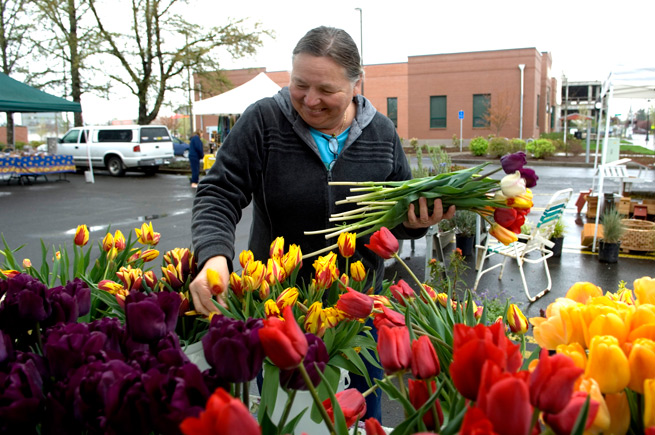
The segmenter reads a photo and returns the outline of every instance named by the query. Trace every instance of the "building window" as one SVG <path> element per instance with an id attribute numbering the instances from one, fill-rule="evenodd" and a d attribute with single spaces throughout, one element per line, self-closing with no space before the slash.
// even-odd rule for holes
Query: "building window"
<path id="1" fill-rule="evenodd" d="M 540 124 L 539 120 L 540 118 L 540 95 L 537 95 L 537 101 L 536 120 L 536 124 L 538 128 Z"/>
<path id="2" fill-rule="evenodd" d="M 393 123 L 396 128 L 398 127 L 397 114 L 397 98 L 395 97 L 389 97 L 391 98 L 387 98 L 387 115 L 390 120 L 392 120 Z"/>
<path id="3" fill-rule="evenodd" d="M 430 128 L 446 128 L 447 122 L 447 96 L 430 96 Z"/>
<path id="4" fill-rule="evenodd" d="M 477 127 L 484 128 L 489 127 L 488 119 L 491 96 L 490 94 L 473 94 L 473 110 L 472 125 L 475 129 Z"/>

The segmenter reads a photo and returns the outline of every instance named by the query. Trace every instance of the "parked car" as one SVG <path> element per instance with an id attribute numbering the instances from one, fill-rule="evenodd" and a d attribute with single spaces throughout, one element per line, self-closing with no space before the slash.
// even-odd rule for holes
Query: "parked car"
<path id="1" fill-rule="evenodd" d="M 186 158 L 188 158 L 189 152 L 189 144 L 184 142 L 180 138 L 176 137 L 172 137 L 173 144 L 174 148 L 174 155 L 177 156 L 182 156 Z"/>
<path id="2" fill-rule="evenodd" d="M 118 126 L 92 126 L 76 127 L 69 130 L 60 140 L 57 147 L 57 154 L 72 155 L 77 168 L 86 168 L 90 165 L 94 168 L 102 167 L 107 169 L 112 176 L 123 176 L 127 170 L 136 170 L 151 174 L 156 173 L 161 165 L 169 165 L 174 157 L 172 137 L 166 126 L 160 125 L 122 125 Z"/>

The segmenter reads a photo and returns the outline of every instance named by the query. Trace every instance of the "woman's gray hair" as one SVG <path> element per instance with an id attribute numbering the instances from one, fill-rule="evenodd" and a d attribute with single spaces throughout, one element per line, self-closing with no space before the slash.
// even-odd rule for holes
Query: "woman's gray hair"
<path id="1" fill-rule="evenodd" d="M 307 32 L 299 41 L 293 51 L 293 57 L 301 53 L 308 54 L 319 57 L 327 57 L 331 59 L 346 70 L 346 75 L 349 80 L 354 83 L 362 77 L 363 71 L 361 64 L 359 51 L 355 43 L 349 34 L 343 30 L 331 27 L 321 26 Z"/>

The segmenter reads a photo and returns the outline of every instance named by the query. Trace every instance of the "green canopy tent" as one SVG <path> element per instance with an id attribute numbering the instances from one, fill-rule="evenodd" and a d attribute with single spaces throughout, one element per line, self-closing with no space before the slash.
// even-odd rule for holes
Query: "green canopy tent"
<path id="1" fill-rule="evenodd" d="M 81 105 L 53 95 L 44 92 L 16 80 L 0 72 L 0 111 L 9 112 L 82 112 Z"/>
<path id="2" fill-rule="evenodd" d="M 7 117 L 11 116 L 11 113 L 16 112 L 82 112 L 81 105 L 47 93 L 20 82 L 0 72 L 0 111 L 7 112 Z"/>

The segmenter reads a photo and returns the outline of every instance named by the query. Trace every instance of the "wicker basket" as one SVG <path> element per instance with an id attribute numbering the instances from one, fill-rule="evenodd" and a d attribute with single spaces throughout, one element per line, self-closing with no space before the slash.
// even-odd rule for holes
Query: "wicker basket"
<path id="1" fill-rule="evenodd" d="M 622 221 L 626 228 L 626 232 L 621 239 L 621 249 L 624 250 L 647 251 L 645 252 L 655 251 L 655 223 L 649 221 L 634 219 L 623 219 Z"/>

